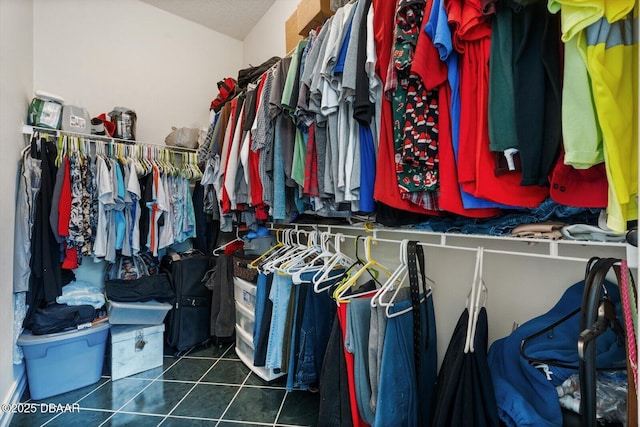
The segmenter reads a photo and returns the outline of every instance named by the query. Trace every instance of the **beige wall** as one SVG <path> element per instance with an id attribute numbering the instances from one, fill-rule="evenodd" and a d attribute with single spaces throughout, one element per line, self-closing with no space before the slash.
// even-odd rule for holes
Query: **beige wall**
<path id="1" fill-rule="evenodd" d="M 32 92 L 33 80 L 32 48 L 33 44 L 33 4 L 31 0 L 0 0 L 0 152 L 0 191 L 4 199 L 4 208 L 0 210 L 0 242 L 0 273 L 3 279 L 0 288 L 0 347 L 0 402 L 8 402 L 14 393 L 16 381 L 23 373 L 23 365 L 15 367 L 12 362 L 13 322 L 13 265 L 14 211 L 16 192 L 15 186 L 20 152 L 24 144 L 20 125 L 24 118 Z M 0 426 L 8 420 L 0 415 Z"/>
<path id="2" fill-rule="evenodd" d="M 300 0 L 276 0 L 273 5 L 247 36 L 243 43 L 243 67 L 248 67 L 250 64 L 254 66 L 258 65 L 273 56 L 282 56 L 286 55 L 285 38 L 285 22 L 291 15 L 295 11 Z"/>
<path id="3" fill-rule="evenodd" d="M 242 42 L 216 32 L 136 0 L 34 0 L 34 88 L 54 93 L 63 97 L 67 103 L 84 106 L 93 117 L 116 106 L 132 107 L 138 115 L 137 140 L 149 142 L 162 142 L 173 126 L 208 125 L 210 101 L 217 95 L 216 82 L 228 75 L 235 75 L 242 64 Z"/>

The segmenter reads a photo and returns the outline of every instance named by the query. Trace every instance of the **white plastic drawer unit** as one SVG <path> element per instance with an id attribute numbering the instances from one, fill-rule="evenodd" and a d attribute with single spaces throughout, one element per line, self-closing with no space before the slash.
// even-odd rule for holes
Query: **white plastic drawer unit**
<path id="1" fill-rule="evenodd" d="M 248 308 L 243 304 L 236 302 L 236 324 L 244 331 L 252 335 L 254 331 L 255 318 L 255 314 Z"/>
<path id="2" fill-rule="evenodd" d="M 242 362 L 248 367 L 257 375 L 262 379 L 266 381 L 271 381 L 284 375 L 287 373 L 274 373 L 272 369 L 266 369 L 263 367 L 257 367 L 253 365 L 254 356 L 254 352 L 252 334 L 245 331 L 236 324 L 236 345 L 235 349 L 236 353 Z"/>
<path id="3" fill-rule="evenodd" d="M 234 297 L 237 305 L 241 304 L 253 313 L 255 312 L 256 290 L 257 289 L 256 285 L 252 283 L 242 279 L 234 277 Z"/>

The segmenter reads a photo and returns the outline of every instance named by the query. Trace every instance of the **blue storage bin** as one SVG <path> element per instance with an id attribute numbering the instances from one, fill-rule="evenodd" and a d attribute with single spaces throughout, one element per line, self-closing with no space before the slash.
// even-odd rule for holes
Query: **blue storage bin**
<path id="1" fill-rule="evenodd" d="M 43 335 L 33 335 L 28 332 L 21 334 L 17 342 L 23 350 L 25 356 L 27 376 L 31 398 L 35 400 L 39 400 L 86 386 L 97 382 L 100 378 L 102 373 L 107 339 L 110 325 L 105 322 L 89 328 L 59 333 Z"/>

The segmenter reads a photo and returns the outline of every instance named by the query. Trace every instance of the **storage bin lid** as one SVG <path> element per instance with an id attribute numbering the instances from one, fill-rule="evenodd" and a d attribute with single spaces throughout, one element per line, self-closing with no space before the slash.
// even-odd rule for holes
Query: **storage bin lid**
<path id="1" fill-rule="evenodd" d="M 172 305 L 166 302 L 160 302 L 153 300 L 142 302 L 120 302 L 108 300 L 107 302 L 113 307 L 120 308 L 127 308 L 136 309 L 146 310 L 144 309 L 153 310 L 158 310 L 163 309 L 167 311 L 171 309 Z"/>
<path id="2" fill-rule="evenodd" d="M 163 323 L 156 325 L 134 325 L 116 326 L 112 326 L 111 331 L 111 342 L 113 343 L 135 339 L 140 333 L 144 336 L 149 336 L 155 334 L 162 334 L 165 328 Z"/>
<path id="3" fill-rule="evenodd" d="M 21 346 L 26 346 L 39 345 L 61 341 L 69 339 L 75 339 L 97 333 L 103 331 L 107 331 L 111 325 L 107 322 L 103 322 L 93 326 L 82 329 L 42 335 L 34 335 L 29 331 L 27 330 L 20 335 L 16 343 Z"/>

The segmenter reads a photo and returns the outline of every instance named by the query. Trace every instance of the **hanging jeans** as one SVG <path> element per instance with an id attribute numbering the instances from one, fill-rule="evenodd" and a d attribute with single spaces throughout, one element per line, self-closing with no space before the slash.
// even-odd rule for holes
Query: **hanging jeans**
<path id="1" fill-rule="evenodd" d="M 292 282 L 291 276 L 275 273 L 274 275 L 269 297 L 273 304 L 272 316 L 271 318 L 265 366 L 269 369 L 280 369 L 282 364 L 282 351 L 283 347 L 285 323 Z"/>
<path id="2" fill-rule="evenodd" d="M 345 347 L 349 353 L 353 354 L 354 360 L 354 381 L 356 393 L 356 400 L 359 412 L 363 420 L 369 425 L 373 423 L 374 419 L 374 414 L 369 404 L 371 396 L 371 387 L 369 379 L 369 360 L 368 345 L 371 315 L 370 298 L 359 298 L 351 300 L 347 307 L 347 333 L 345 339 Z"/>
<path id="3" fill-rule="evenodd" d="M 343 338 L 339 321 L 337 315 L 333 317 L 333 323 L 321 372 L 320 389 L 320 399 L 318 421 L 317 427 L 353 427 L 349 394 L 348 377 L 345 356 L 343 349 Z"/>
<path id="4" fill-rule="evenodd" d="M 269 274 L 259 273 L 257 280 L 255 314 L 253 342 L 254 346 L 254 366 L 261 367 L 265 367 L 268 341 L 272 314 L 273 304 L 269 297 L 273 278 L 273 274 Z"/>
<path id="5" fill-rule="evenodd" d="M 422 372 L 418 379 L 415 370 L 413 344 L 413 316 L 411 311 L 388 319 L 381 364 L 381 371 L 374 427 L 392 427 L 429 425 L 437 368 L 436 337 L 435 318 L 432 299 L 430 295 L 420 307 L 422 319 L 427 320 L 421 324 L 421 337 L 420 368 Z M 404 300 L 395 303 L 390 312 L 395 313 L 411 308 L 411 300 Z"/>
<path id="6" fill-rule="evenodd" d="M 303 315 L 299 333 L 299 345 L 298 358 L 294 386 L 303 390 L 308 390 L 310 386 L 317 386 L 327 347 L 333 321 L 336 311 L 336 304 L 329 296 L 327 292 L 315 293 L 311 287 L 307 291 Z M 312 285 L 299 285 L 308 287 Z"/>

